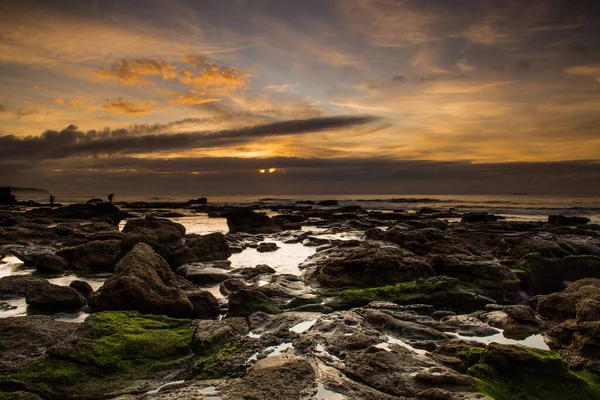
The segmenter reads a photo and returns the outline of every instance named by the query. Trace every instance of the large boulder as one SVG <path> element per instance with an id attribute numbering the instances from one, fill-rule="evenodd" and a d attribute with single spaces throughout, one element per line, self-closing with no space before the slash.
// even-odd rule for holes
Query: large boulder
<path id="1" fill-rule="evenodd" d="M 183 237 L 185 233 L 185 226 L 166 219 L 157 218 L 150 215 L 143 219 L 136 219 L 128 220 L 122 231 L 124 235 L 121 246 L 123 251 L 129 251 L 136 243 L 145 243 L 149 245 L 172 265 L 176 266 L 171 259 L 171 254 L 183 245 Z"/>
<path id="2" fill-rule="evenodd" d="M 61 257 L 55 254 L 55 250 L 51 248 L 38 246 L 10 246 L 9 250 L 14 256 L 23 261 L 25 265 L 34 268 L 40 272 L 54 273 L 64 271 L 68 266 L 67 261 Z"/>
<path id="3" fill-rule="evenodd" d="M 190 240 L 186 240 L 186 246 L 190 248 L 195 257 L 195 261 L 202 262 L 228 259 L 232 254 L 229 248 L 228 242 L 223 234 L 218 232 L 217 232 L 195 237 Z"/>
<path id="4" fill-rule="evenodd" d="M 114 225 L 118 225 L 120 221 L 128 216 L 126 212 L 119 210 L 114 204 L 108 203 L 94 203 L 90 204 L 72 204 L 64 207 L 54 208 L 39 208 L 27 211 L 23 215 L 28 218 L 45 218 L 68 219 L 95 220 L 109 221 Z"/>
<path id="5" fill-rule="evenodd" d="M 62 250 L 57 253 L 67 259 L 71 268 L 78 270 L 91 271 L 113 271 L 118 259 L 120 252 L 121 244 L 121 240 L 96 240 L 71 248 L 67 248 Z"/>
<path id="6" fill-rule="evenodd" d="M 86 302 L 84 297 L 76 290 L 70 287 L 51 284 L 40 286 L 28 290 L 25 297 L 30 309 L 47 312 L 63 312 L 76 311 L 82 308 Z"/>
<path id="7" fill-rule="evenodd" d="M 0 278 L 0 299 L 6 299 L 18 297 L 24 297 L 29 290 L 43 286 L 49 283 L 46 279 L 29 275 L 14 275 L 10 276 L 7 276 Z"/>
<path id="8" fill-rule="evenodd" d="M 275 224 L 266 214 L 258 213 L 246 208 L 237 208 L 225 214 L 230 233 L 243 232 L 253 234 L 264 234 L 280 232 L 282 229 L 279 225 Z"/>
<path id="9" fill-rule="evenodd" d="M 427 278 L 435 275 L 434 269 L 426 262 L 415 257 L 413 253 L 398 246 L 367 242 L 357 242 L 353 243 L 344 243 L 338 246 L 318 252 L 300 266 L 305 269 L 305 279 L 310 285 L 333 288 L 350 287 L 372 287 L 390 285 L 400 282 L 412 281 L 419 278 Z"/>
<path id="10" fill-rule="evenodd" d="M 136 310 L 143 314 L 149 314 L 166 315 L 176 317 L 191 317 L 193 313 L 193 306 L 181 287 L 181 278 L 176 276 L 171 270 L 167 262 L 146 243 L 137 243 L 134 248 L 121 259 L 115 269 L 115 273 L 107 279 L 103 286 L 89 296 L 88 300 L 92 311 L 119 310 Z"/>

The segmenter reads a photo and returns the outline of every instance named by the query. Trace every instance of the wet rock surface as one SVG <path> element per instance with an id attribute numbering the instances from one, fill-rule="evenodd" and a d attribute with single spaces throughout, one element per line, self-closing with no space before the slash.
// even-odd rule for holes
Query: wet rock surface
<path id="1" fill-rule="evenodd" d="M 250 207 L 196 203 L 130 203 L 129 214 L 99 202 L 76 207 L 37 208 L 31 212 L 0 212 L 0 257 L 17 256 L 24 263 L 14 270 L 25 274 L 0 277 L 0 315 L 28 315 L 0 319 L 0 398 L 47 399 L 81 398 L 160 399 L 200 398 L 245 399 L 543 399 L 600 399 L 600 283 L 600 227 L 578 218 L 550 216 L 548 223 L 507 221 L 496 215 L 426 207 L 414 212 L 384 212 L 332 202 L 277 205 L 258 202 Z M 187 234 L 184 226 L 165 218 L 184 218 L 195 212 L 226 219 L 230 233 Z M 313 254 L 300 265 L 300 274 L 286 264 L 290 250 L 300 248 Z M 94 274 L 105 273 L 105 282 L 97 291 L 77 273 Z M 244 263 L 244 251 L 259 255 L 259 262 Z M 81 323 L 56 320 L 76 311 Z M 130 218 L 120 233 L 116 225 L 126 214 Z M 271 218 L 260 211 L 280 213 Z"/>

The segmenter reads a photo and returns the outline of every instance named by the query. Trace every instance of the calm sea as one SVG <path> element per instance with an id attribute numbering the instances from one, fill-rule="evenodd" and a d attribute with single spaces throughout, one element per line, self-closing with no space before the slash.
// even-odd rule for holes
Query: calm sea
<path id="1" fill-rule="evenodd" d="M 214 204 L 248 203 L 283 203 L 294 204 L 299 200 L 311 200 L 315 201 L 332 199 L 338 200 L 341 206 L 348 205 L 359 205 L 366 209 L 373 210 L 393 210 L 400 209 L 408 211 L 416 211 L 424 207 L 436 208 L 443 211 L 452 210 L 460 213 L 465 212 L 477 212 L 484 211 L 503 216 L 511 220 L 526 220 L 539 221 L 546 220 L 549 214 L 557 214 L 582 216 L 590 218 L 594 223 L 600 223 L 600 196 L 515 195 L 364 195 L 260 195 L 218 196 L 208 196 L 209 203 Z M 115 194 L 114 202 L 130 202 L 135 201 L 158 202 L 177 202 L 199 197 L 192 195 L 174 195 L 166 196 L 144 195 L 127 195 Z M 90 196 L 62 196 L 58 195 L 56 201 L 65 204 L 88 201 Z"/>

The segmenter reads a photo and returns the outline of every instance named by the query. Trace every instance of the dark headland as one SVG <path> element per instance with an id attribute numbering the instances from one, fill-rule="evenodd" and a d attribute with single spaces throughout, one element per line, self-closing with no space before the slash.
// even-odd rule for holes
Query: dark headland
<path id="1" fill-rule="evenodd" d="M 213 204 L 205 199 L 174 203 L 110 203 L 98 199 L 88 203 L 51 207 L 41 204 L 3 206 L 0 212 L 0 257 L 12 265 L 0 280 L 0 316 L 18 315 L 0 319 L 0 399 L 343 399 L 600 399 L 600 226 L 580 217 L 550 216 L 547 222 L 509 221 L 487 213 L 461 214 L 451 210 L 423 208 L 417 212 L 384 212 L 340 204 L 336 201 L 281 203 L 271 200 L 245 204 Z M 291 273 L 266 262 L 244 262 L 244 254 L 254 254 L 252 260 L 273 260 L 303 249 L 312 254 Z M 228 232 L 188 233 L 178 218 L 207 224 L 226 221 Z"/>

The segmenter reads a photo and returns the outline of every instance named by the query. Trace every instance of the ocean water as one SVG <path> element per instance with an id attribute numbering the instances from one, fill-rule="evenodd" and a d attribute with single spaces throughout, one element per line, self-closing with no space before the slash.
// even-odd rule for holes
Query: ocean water
<path id="1" fill-rule="evenodd" d="M 340 206 L 351 205 L 359 205 L 366 209 L 387 211 L 396 210 L 405 210 L 409 212 L 414 212 L 424 207 L 428 207 L 446 211 L 454 211 L 459 213 L 470 212 L 488 212 L 505 217 L 510 220 L 545 221 L 550 214 L 560 214 L 572 216 L 581 216 L 589 218 L 595 223 L 600 223 L 600 196 L 568 196 L 546 195 L 374 195 L 266 195 L 208 196 L 209 203 L 218 205 L 227 204 L 251 204 L 255 203 L 268 204 L 294 204 L 299 200 L 339 200 Z M 124 195 L 116 194 L 114 201 L 119 202 L 143 201 L 148 202 L 183 202 L 200 196 L 193 195 L 171 195 L 167 196 L 145 195 Z M 57 196 L 56 201 L 65 204 L 84 202 L 91 198 L 90 196 L 66 196 Z M 207 220 L 205 223 L 196 225 L 211 225 Z M 199 227 L 198 234 L 205 229 Z M 105 198 L 104 194 L 94 197 Z M 226 229 L 221 226 L 219 230 Z"/>

